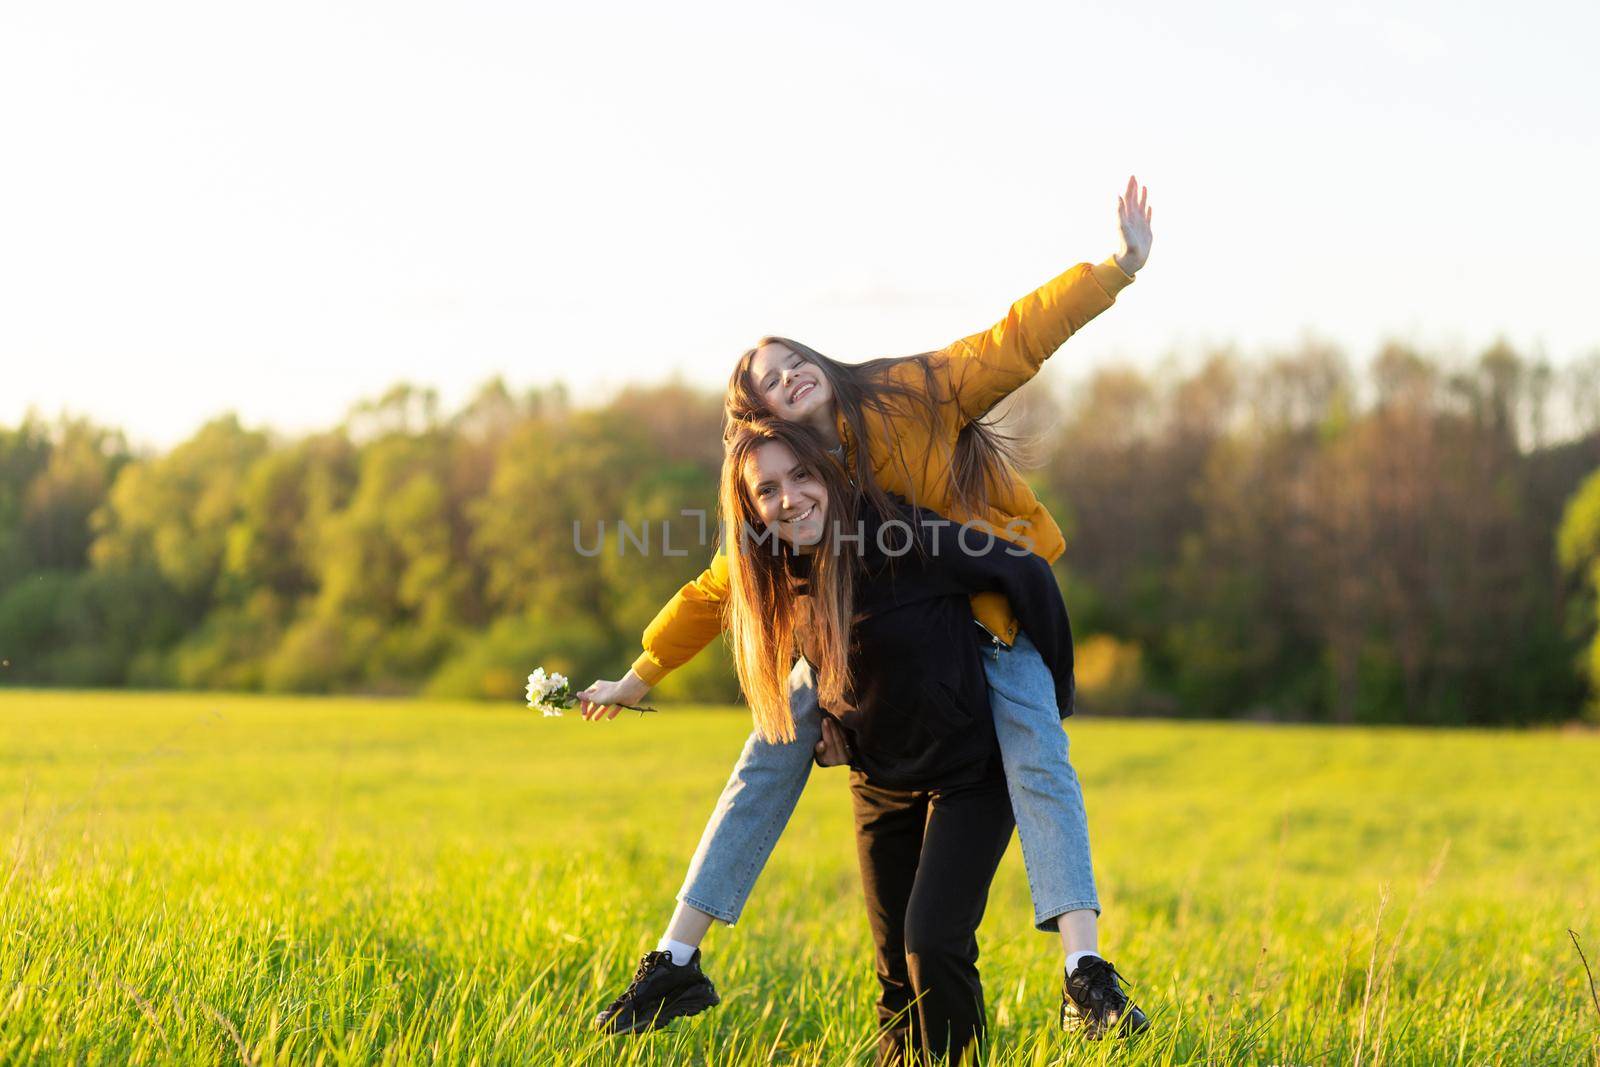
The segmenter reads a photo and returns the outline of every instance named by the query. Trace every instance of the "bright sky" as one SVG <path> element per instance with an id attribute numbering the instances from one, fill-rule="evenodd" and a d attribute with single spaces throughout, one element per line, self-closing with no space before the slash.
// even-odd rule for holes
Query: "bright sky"
<path id="1" fill-rule="evenodd" d="M 786 333 L 845 360 L 925 350 L 991 324 L 1011 301 L 1070 265 L 1115 251 L 1114 199 L 1131 171 L 1151 188 L 1156 244 L 1139 282 L 1055 358 L 1050 374 L 1230 341 L 1253 353 L 1315 334 L 1364 359 L 1386 335 L 1469 352 L 1500 335 L 1561 362 L 1600 345 L 1594 290 L 1600 275 L 1600 80 L 1593 59 L 1600 5 L 1569 3 L 1215 3 L 763 4 L 61 3 L 36 0 L 0 8 L 0 424 L 14 424 L 28 407 L 90 414 L 163 447 L 225 409 L 292 431 L 335 424 L 350 403 L 403 378 L 435 386 L 452 406 L 496 373 L 516 388 L 565 379 L 583 400 L 628 383 L 674 376 L 718 388 L 738 353 L 762 333 Z"/>

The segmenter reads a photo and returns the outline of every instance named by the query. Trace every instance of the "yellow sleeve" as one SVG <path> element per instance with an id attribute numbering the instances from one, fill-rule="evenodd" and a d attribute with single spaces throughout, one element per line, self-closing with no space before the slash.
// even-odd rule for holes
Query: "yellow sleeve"
<path id="1" fill-rule="evenodd" d="M 1118 293 L 1133 282 L 1110 257 L 1100 264 L 1080 263 L 1013 304 L 1006 317 L 986 331 L 959 340 L 942 351 L 934 362 L 935 371 L 945 376 L 951 400 L 960 408 L 962 424 L 979 418 L 1038 372 L 1043 362 L 1080 328 L 1113 304 Z"/>
<path id="2" fill-rule="evenodd" d="M 653 687 L 672 670 L 684 665 L 716 638 L 722 629 L 722 609 L 729 591 L 726 557 L 719 551 L 713 558 L 711 565 L 694 580 L 684 585 L 660 611 L 646 628 L 642 637 L 643 652 L 632 665 L 632 671 Z"/>

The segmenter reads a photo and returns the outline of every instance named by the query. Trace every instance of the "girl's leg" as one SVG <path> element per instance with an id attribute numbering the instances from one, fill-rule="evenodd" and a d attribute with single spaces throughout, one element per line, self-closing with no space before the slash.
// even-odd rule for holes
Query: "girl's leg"
<path id="1" fill-rule="evenodd" d="M 1036 924 L 1041 930 L 1059 929 L 1067 957 L 1060 1017 L 1063 1028 L 1093 1037 L 1140 1032 L 1149 1026 L 1148 1018 L 1127 997 L 1109 963 L 1084 958 L 1098 955 L 1097 938 L 1098 903 L 1092 874 L 1086 818 L 1079 781 L 1068 760 L 1067 739 L 1056 708 L 1052 677 L 1027 636 L 1020 634 L 1011 648 L 995 647 L 985 654 L 993 711 L 1036 910 Z"/>
<path id="2" fill-rule="evenodd" d="M 1007 788 L 997 772 L 990 781 L 933 794 L 914 885 L 905 915 L 906 956 L 927 1049 L 933 1058 L 959 1064 L 972 1045 L 981 1043 L 986 1027 L 984 996 L 977 966 L 978 946 L 975 933 L 982 920 L 992 879 L 1010 840 L 1014 822 Z"/>
<path id="3" fill-rule="evenodd" d="M 731 924 L 737 920 L 756 880 L 793 811 L 812 768 L 813 750 L 821 735 L 820 717 L 811 667 L 802 658 L 789 678 L 791 706 L 797 737 L 784 745 L 767 743 L 752 732 L 706 826 L 677 899 L 681 905 L 670 928 L 686 935 L 673 939 L 697 946 L 712 918 Z"/>
<path id="4" fill-rule="evenodd" d="M 1067 956 L 1067 968 L 1069 972 L 1074 969 L 1078 957 L 1085 954 L 1099 955 L 1097 912 L 1087 909 L 1078 909 L 1058 915 L 1058 927 L 1063 950 Z"/>
<path id="5" fill-rule="evenodd" d="M 820 717 L 809 667 L 802 659 L 790 676 L 791 704 L 798 739 L 785 745 L 770 745 L 752 734 L 713 812 L 692 862 L 669 927 L 654 953 L 647 953 L 631 985 L 595 1018 L 595 1027 L 609 1033 L 632 1033 L 656 1028 L 679 1016 L 694 1014 L 720 1002 L 709 978 L 700 970 L 698 947 L 714 918 L 733 923 L 793 810 L 808 777 L 813 750 L 820 737 Z"/>
<path id="6" fill-rule="evenodd" d="M 658 950 L 679 946 L 698 947 L 714 921 L 711 915 L 679 900 L 673 913 L 662 941 L 658 946 Z M 675 961 L 679 952 L 674 952 Z"/>
<path id="7" fill-rule="evenodd" d="M 1093 876 L 1087 822 L 1081 787 L 1068 758 L 1068 740 L 1060 721 L 1052 675 L 1026 634 L 1020 633 L 1010 649 L 995 643 L 983 652 L 994 718 L 1035 909 L 1035 922 L 1038 930 L 1059 930 L 1067 954 L 1097 949 L 1097 919 L 1100 909 Z"/>
<path id="8" fill-rule="evenodd" d="M 851 772 L 851 786 L 858 858 L 870 929 L 874 940 L 876 972 L 880 987 L 878 1006 L 879 1030 L 877 1061 L 880 1066 L 913 1062 L 922 1054 L 923 1042 L 912 991 L 905 938 L 907 908 L 916 879 L 927 812 L 927 794 L 872 787 L 859 772 Z"/>

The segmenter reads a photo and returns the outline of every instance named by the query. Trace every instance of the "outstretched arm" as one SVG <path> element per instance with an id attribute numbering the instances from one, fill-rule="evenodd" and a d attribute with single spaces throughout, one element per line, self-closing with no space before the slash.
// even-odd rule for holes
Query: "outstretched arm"
<path id="1" fill-rule="evenodd" d="M 1084 325 L 1111 306 L 1119 292 L 1132 283 L 1134 274 L 1145 265 L 1150 251 L 1152 214 L 1146 190 L 1131 175 L 1125 193 L 1117 199 L 1119 251 L 1099 264 L 1080 263 L 1013 304 L 1006 317 L 986 331 L 961 339 L 933 357 L 936 370 L 943 373 L 949 393 L 944 399 L 954 404 L 957 428 L 980 417 L 1037 373 L 1044 361 Z"/>
<path id="2" fill-rule="evenodd" d="M 623 678 L 615 681 L 597 680 L 576 695 L 584 718 L 591 721 L 615 718 L 624 705 L 639 703 L 648 691 L 672 670 L 688 662 L 718 635 L 722 628 L 722 608 L 728 594 L 727 560 L 719 551 L 708 568 L 694 580 L 684 585 L 662 609 L 645 629 L 642 640 L 643 651 Z"/>

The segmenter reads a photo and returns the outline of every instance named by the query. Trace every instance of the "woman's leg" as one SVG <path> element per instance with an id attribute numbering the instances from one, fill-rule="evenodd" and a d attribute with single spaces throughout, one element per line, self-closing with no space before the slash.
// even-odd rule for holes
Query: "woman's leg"
<path id="1" fill-rule="evenodd" d="M 1010 649 L 994 646 L 983 656 L 991 687 L 991 702 L 1036 911 L 1036 924 L 1041 930 L 1058 929 L 1067 956 L 1060 1016 L 1062 1028 L 1094 1037 L 1142 1032 L 1149 1024 L 1145 1014 L 1126 997 L 1113 967 L 1098 956 L 1097 933 L 1099 906 L 1094 887 L 1086 818 L 1079 781 L 1069 762 L 1067 739 L 1056 708 L 1053 679 L 1032 643 L 1021 633 Z"/>
<path id="2" fill-rule="evenodd" d="M 664 944 L 658 945 L 658 949 L 668 947 L 667 942 L 692 947 L 698 947 L 714 921 L 711 915 L 679 900 L 674 910 L 663 939 Z"/>
<path id="3" fill-rule="evenodd" d="M 878 1005 L 879 1031 L 877 1062 L 881 1067 L 915 1061 L 924 1048 L 913 996 L 905 942 L 906 914 L 917 875 L 927 811 L 927 794 L 879 788 L 868 784 L 860 772 L 851 772 L 851 786 L 858 858 L 880 989 Z"/>
<path id="4" fill-rule="evenodd" d="M 992 709 L 1034 904 L 1036 926 L 1041 930 L 1060 930 L 1067 953 L 1096 950 L 1098 902 L 1094 883 L 1087 822 L 1081 787 L 1068 758 L 1068 740 L 1060 720 L 1053 677 L 1027 635 L 1020 633 L 1010 649 L 996 643 L 985 649 L 983 658 L 990 688 Z"/>
<path id="5" fill-rule="evenodd" d="M 634 1033 L 656 1028 L 680 1016 L 694 1014 L 720 1002 L 713 985 L 699 967 L 699 944 L 715 918 L 732 924 L 737 918 L 754 883 L 791 814 L 808 777 L 813 750 L 820 737 L 820 716 L 809 666 L 802 659 L 790 676 L 791 704 L 798 739 L 788 744 L 767 744 L 753 734 L 747 742 L 699 843 L 668 928 L 655 952 L 647 953 L 629 987 L 596 1017 L 595 1027 L 609 1033 Z"/>
<path id="6" fill-rule="evenodd" d="M 752 732 L 706 826 L 677 898 L 680 904 L 730 924 L 736 922 L 750 892 L 789 819 L 808 778 L 814 749 L 821 735 L 820 716 L 810 664 L 800 659 L 789 678 L 792 714 L 797 736 L 791 743 L 768 743 Z M 704 934 L 704 928 L 693 915 L 680 914 L 674 918 L 673 929 Z"/>
<path id="7" fill-rule="evenodd" d="M 936 792 L 932 797 L 914 884 L 905 915 L 906 956 L 927 1051 L 937 1060 L 947 1056 L 952 1064 L 960 1063 L 971 1046 L 980 1043 L 986 1030 L 984 996 L 977 966 L 978 946 L 975 934 L 984 914 L 990 884 L 1011 837 L 1014 821 L 1006 784 L 997 772 L 992 779 L 975 785 Z"/>

